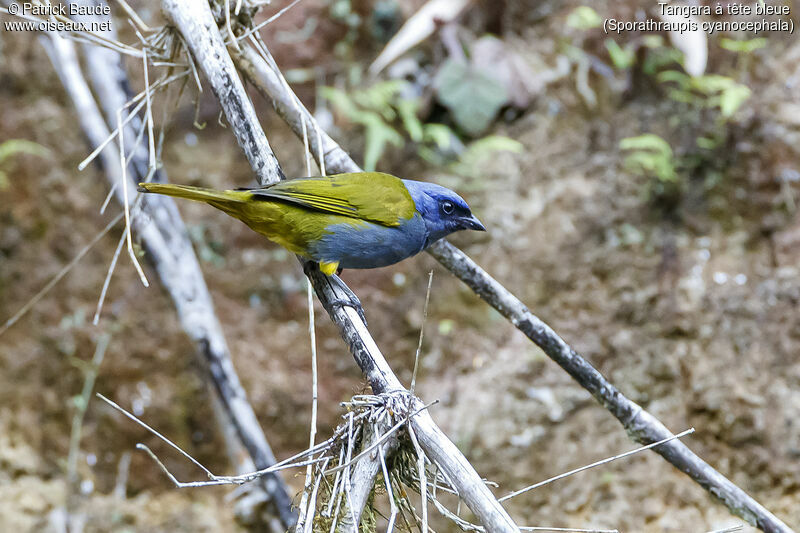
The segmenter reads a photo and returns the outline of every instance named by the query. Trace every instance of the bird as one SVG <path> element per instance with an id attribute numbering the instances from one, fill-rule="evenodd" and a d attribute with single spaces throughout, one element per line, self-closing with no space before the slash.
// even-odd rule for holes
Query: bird
<path id="1" fill-rule="evenodd" d="M 454 191 L 434 183 L 404 179 L 382 172 L 357 172 L 285 180 L 263 187 L 219 190 L 183 185 L 156 183 L 139 183 L 139 191 L 204 202 L 243 222 L 252 229 L 297 255 L 317 263 L 324 274 L 330 276 L 345 269 L 370 269 L 391 265 L 419 253 L 436 241 L 456 231 L 465 230 L 487 231 L 485 227 L 472 213 L 467 203 Z"/>

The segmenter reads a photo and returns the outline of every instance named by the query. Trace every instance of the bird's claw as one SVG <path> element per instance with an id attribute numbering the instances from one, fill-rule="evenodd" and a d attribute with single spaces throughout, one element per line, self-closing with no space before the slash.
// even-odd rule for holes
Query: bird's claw
<path id="1" fill-rule="evenodd" d="M 367 321 L 363 307 L 359 299 L 351 289 L 341 281 L 340 286 L 347 295 L 345 298 L 336 298 L 330 301 L 330 305 L 333 307 L 351 307 L 356 310 L 365 326 L 367 326 Z"/>
<path id="2" fill-rule="evenodd" d="M 347 295 L 344 297 L 338 297 L 331 299 L 329 303 L 332 308 L 352 307 L 356 310 L 365 326 L 367 326 L 367 321 L 363 307 L 359 299 L 351 289 L 340 279 L 338 275 L 341 271 L 339 268 L 337 275 L 326 276 L 333 289 L 333 284 L 339 287 Z M 319 271 L 319 267 L 318 263 L 311 261 L 306 261 L 304 264 L 304 270 L 309 277 L 313 269 Z"/>

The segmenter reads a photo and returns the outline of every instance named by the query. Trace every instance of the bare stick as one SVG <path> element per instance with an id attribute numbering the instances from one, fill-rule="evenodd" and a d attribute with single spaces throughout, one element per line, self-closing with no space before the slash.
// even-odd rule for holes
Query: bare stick
<path id="1" fill-rule="evenodd" d="M 386 464 L 385 453 L 380 445 L 378 452 L 380 459 L 382 472 L 390 505 L 390 516 L 387 527 L 386 533 L 392 533 L 394 525 L 398 512 L 397 506 L 394 499 L 394 495 L 391 486 L 391 482 Z"/>
<path id="2" fill-rule="evenodd" d="M 624 458 L 637 453 L 663 444 L 695 432 L 694 427 L 678 434 L 654 443 L 611 457 L 589 464 L 553 477 L 518 490 L 498 499 L 498 501 L 502 502 L 542 486 L 592 468 L 606 464 L 618 459 Z"/>
<path id="3" fill-rule="evenodd" d="M 460 250 L 445 240 L 439 240 L 426 251 L 523 332 L 617 418 L 636 441 L 644 444 L 668 438 L 672 435 L 661 422 L 641 407 L 626 397 L 541 320 L 530 312 L 524 304 Z M 721 501 L 731 512 L 763 530 L 791 533 L 790 529 L 773 514 L 678 441 L 672 441 L 654 450 Z M 239 68 L 263 96 L 272 102 L 277 112 L 297 135 L 301 134 L 303 123 L 313 128 L 316 122 L 312 115 L 303 107 L 298 115 L 289 94 L 266 62 L 251 48 L 243 47 L 242 52 L 232 54 Z M 330 173 L 357 172 L 361 169 L 337 143 L 323 132 L 319 145 L 324 153 L 325 163 Z M 315 145 L 311 152 L 318 151 Z"/>
<path id="4" fill-rule="evenodd" d="M 744 526 L 740 524 L 739 525 L 733 526 L 726 528 L 715 530 L 708 532 L 709 533 L 731 533 L 733 532 L 742 530 Z"/>
<path id="5" fill-rule="evenodd" d="M 123 206 L 125 218 L 125 233 L 127 241 L 127 248 L 131 259 L 136 269 L 142 283 L 146 288 L 150 285 L 136 257 L 132 244 L 129 202 L 126 170 L 128 166 L 125 157 L 124 139 L 121 115 L 122 109 L 117 110 L 117 122 L 119 130 L 119 143 L 120 165 L 121 169 L 120 180 L 123 192 Z"/>
<path id="6" fill-rule="evenodd" d="M 263 131 L 260 127 L 254 110 L 246 95 L 244 88 L 231 59 L 227 52 L 214 19 L 207 3 L 199 0 L 184 2 L 180 0 L 163 0 L 162 7 L 165 14 L 179 30 L 193 57 L 209 82 L 223 109 L 231 128 L 236 134 L 237 140 L 244 151 L 259 183 L 264 184 L 277 182 L 284 177 Z"/>
<path id="7" fill-rule="evenodd" d="M 312 367 L 312 401 L 309 444 L 309 449 L 314 447 L 317 428 L 317 403 L 318 399 L 317 366 L 317 357 L 315 333 L 313 291 L 310 281 L 307 280 L 307 300 L 309 319 L 309 325 L 308 330 L 311 343 Z M 300 511 L 297 523 L 295 529 L 296 533 L 303 533 L 305 529 L 304 521 L 309 519 L 309 513 L 304 511 L 306 508 L 311 509 L 314 503 L 308 503 L 310 485 L 312 480 L 312 464 L 307 467 L 303 493 L 299 507 Z M 313 513 L 310 520 L 313 524 Z"/>
<path id="8" fill-rule="evenodd" d="M 160 198 L 149 198 L 144 206 L 147 215 L 133 220 L 147 252 L 165 288 L 170 292 L 184 330 L 196 344 L 198 351 L 208 370 L 224 411 L 258 468 L 264 468 L 274 463 L 274 457 L 243 390 L 230 360 L 230 354 L 194 252 L 174 203 Z M 96 146 L 109 137 L 109 130 L 81 73 L 72 44 L 54 35 L 43 42 L 63 83 L 77 110 L 79 121 L 92 146 Z M 96 93 L 112 116 L 129 98 L 124 89 L 126 77 L 118 56 L 101 49 L 87 48 L 85 52 Z M 273 474 L 258 480 L 268 507 L 280 520 L 281 533 L 294 524 L 296 520 L 285 485 L 279 477 Z M 110 150 L 104 149 L 99 153 L 110 183 L 119 183 L 119 163 Z M 132 168 L 143 179 L 147 172 L 147 154 L 137 158 Z M 122 200 L 121 191 L 117 191 L 117 199 Z"/>
<path id="9" fill-rule="evenodd" d="M 433 276 L 433 270 L 431 270 L 429 274 L 429 278 L 426 291 L 426 295 L 423 310 L 423 316 L 420 328 L 420 332 L 418 344 L 415 355 L 415 359 L 410 388 L 410 391 L 412 395 L 414 394 L 418 369 L 419 360 L 424 336 L 424 327 L 428 313 L 428 308 Z"/>
<path id="10" fill-rule="evenodd" d="M 131 413 L 100 393 L 96 393 L 96 396 L 168 445 L 206 473 L 210 481 L 186 482 L 180 482 L 174 476 L 162 463 L 149 447 L 141 443 L 137 444 L 137 449 L 144 451 L 157 463 L 162 470 L 173 482 L 179 488 L 201 487 L 219 485 L 242 484 L 263 477 L 268 474 L 284 469 L 304 466 L 322 461 L 327 461 L 327 458 L 321 459 L 312 459 L 298 463 L 293 461 L 301 458 L 311 456 L 318 451 L 330 445 L 333 439 L 326 441 L 266 468 L 255 472 L 251 472 L 234 476 L 219 476 L 214 474 L 202 464 L 172 441 Z"/>
<path id="11" fill-rule="evenodd" d="M 276 182 L 283 176 L 271 151 L 249 100 L 242 87 L 208 6 L 203 1 L 186 5 L 174 0 L 164 0 L 162 5 L 167 16 L 175 24 L 220 101 L 227 118 L 259 181 L 263 185 Z M 449 472 L 451 478 L 459 488 L 459 494 L 491 532 L 511 533 L 519 531 L 505 510 L 500 506 L 474 469 L 458 450 L 435 425 L 428 414 L 424 412 L 411 421 L 422 447 Z M 376 393 L 380 393 L 404 389 L 389 367 L 356 310 L 350 306 L 334 306 L 332 302 L 348 300 L 351 293 L 337 276 L 326 277 L 316 268 L 305 268 L 321 302 L 341 331 L 343 337 Z M 349 493 L 349 475 L 345 480 L 345 490 Z"/>
<path id="12" fill-rule="evenodd" d="M 422 513 L 422 533 L 428 533 L 427 488 L 427 483 L 425 469 L 425 456 L 414 433 L 413 428 L 409 427 L 409 435 L 416 451 L 417 455 L 417 461 L 420 489 Z"/>
<path id="13" fill-rule="evenodd" d="M 102 288 L 92 323 L 96 326 L 99 322 L 100 315 L 110 282 L 123 246 L 127 237 L 127 228 L 121 236 L 110 263 Z"/>
<path id="14" fill-rule="evenodd" d="M 525 531 L 564 531 L 572 533 L 619 533 L 619 529 L 582 529 L 571 527 L 558 527 L 536 526 L 524 526 L 519 529 Z"/>

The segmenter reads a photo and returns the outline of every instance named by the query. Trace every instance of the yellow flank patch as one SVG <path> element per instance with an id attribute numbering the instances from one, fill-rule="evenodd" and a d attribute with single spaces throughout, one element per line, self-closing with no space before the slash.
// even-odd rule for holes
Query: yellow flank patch
<path id="1" fill-rule="evenodd" d="M 319 265 L 321 272 L 328 276 L 330 276 L 334 274 L 338 268 L 340 262 L 330 262 L 320 261 Z"/>

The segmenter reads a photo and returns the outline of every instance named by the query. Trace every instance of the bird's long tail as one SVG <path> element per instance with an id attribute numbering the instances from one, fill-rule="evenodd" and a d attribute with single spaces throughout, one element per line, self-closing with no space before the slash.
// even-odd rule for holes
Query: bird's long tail
<path id="1" fill-rule="evenodd" d="M 237 203 L 246 201 L 252 194 L 246 191 L 226 190 L 218 190 L 182 185 L 155 183 L 139 183 L 138 190 L 141 192 L 154 193 L 209 203 L 214 204 L 220 204 Z"/>

